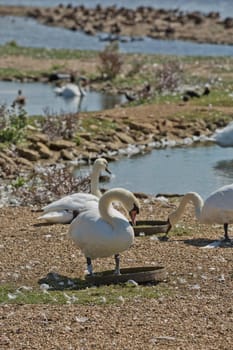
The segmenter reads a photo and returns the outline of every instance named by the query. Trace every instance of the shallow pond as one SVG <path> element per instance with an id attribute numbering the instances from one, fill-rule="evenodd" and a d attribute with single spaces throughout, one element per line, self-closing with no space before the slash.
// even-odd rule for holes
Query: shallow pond
<path id="1" fill-rule="evenodd" d="M 210 193 L 221 186 L 228 184 L 233 183 L 233 148 L 222 148 L 215 145 L 208 147 L 204 146 L 196 147 L 156 149 L 146 155 L 129 158 L 123 158 L 116 162 L 110 163 L 109 167 L 113 174 L 109 183 L 103 185 L 105 188 L 124 187 L 130 190 L 138 192 L 143 192 L 155 195 L 159 193 L 182 194 L 191 191 L 195 191 L 205 198 Z M 82 172 L 88 171 L 84 169 Z"/>
<path id="2" fill-rule="evenodd" d="M 54 86 L 49 84 L 35 83 L 28 83 L 10 82 L 0 81 L 0 104 L 5 104 L 9 107 L 17 95 L 18 90 L 21 89 L 26 99 L 25 109 L 28 115 L 42 115 L 48 112 L 51 114 L 66 113 L 75 113 L 79 111 L 95 111 L 112 108 L 115 106 L 125 102 L 125 97 L 121 95 L 113 95 L 92 91 L 88 91 L 85 97 L 81 99 L 77 97 L 66 99 L 60 96 L 57 96 L 54 91 Z"/>
<path id="3" fill-rule="evenodd" d="M 63 48 L 68 49 L 93 50 L 98 51 L 103 50 L 107 43 L 106 41 L 101 41 L 98 36 L 93 36 L 87 35 L 81 32 L 74 32 L 66 29 L 42 25 L 31 19 L 9 17 L 0 17 L 0 46 L 11 41 L 16 41 L 19 46 L 32 47 L 55 48 L 59 49 Z M 121 42 L 119 44 L 120 51 L 126 53 L 162 54 L 172 55 L 199 56 L 233 56 L 233 45 L 225 45 L 203 44 L 179 40 L 156 40 L 149 38 L 144 38 L 144 40 L 135 41 Z"/>

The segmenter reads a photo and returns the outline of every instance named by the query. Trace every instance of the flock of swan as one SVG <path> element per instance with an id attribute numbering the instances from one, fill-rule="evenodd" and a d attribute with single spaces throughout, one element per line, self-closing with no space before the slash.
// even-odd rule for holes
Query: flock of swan
<path id="1" fill-rule="evenodd" d="M 114 203 L 120 203 L 126 210 L 129 214 L 132 224 L 136 225 L 136 215 L 139 214 L 140 207 L 139 202 L 133 193 L 123 188 L 115 188 L 108 190 L 102 194 L 99 188 L 99 178 L 102 171 L 106 171 L 110 173 L 107 160 L 103 158 L 99 158 L 94 162 L 91 178 L 91 193 L 75 193 L 64 197 L 51 203 L 43 208 L 43 213 L 39 218 L 48 223 L 65 223 L 70 224 L 68 232 L 69 236 L 80 249 L 86 258 L 88 275 L 93 275 L 92 259 L 114 256 L 115 260 L 115 274 L 120 275 L 120 253 L 130 248 L 134 240 L 134 232 L 133 227 L 125 215 L 114 207 Z M 228 234 L 228 225 L 233 223 L 233 184 L 219 188 L 214 192 L 204 201 L 198 193 L 194 192 L 186 193 L 182 198 L 176 210 L 172 212 L 168 215 L 168 229 L 167 234 L 175 225 L 181 217 L 185 210 L 186 204 L 190 202 L 194 205 L 197 220 L 201 223 L 206 224 L 221 224 L 224 228 L 224 237 L 223 241 L 232 244 L 232 242 Z"/>

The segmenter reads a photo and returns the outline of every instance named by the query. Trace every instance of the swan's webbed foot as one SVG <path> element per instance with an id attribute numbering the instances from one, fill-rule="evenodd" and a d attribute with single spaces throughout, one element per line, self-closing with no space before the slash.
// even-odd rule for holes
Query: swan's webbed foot
<path id="1" fill-rule="evenodd" d="M 88 275 L 92 276 L 93 274 L 93 268 L 91 260 L 92 259 L 88 257 L 86 258 L 87 266 Z"/>
<path id="2" fill-rule="evenodd" d="M 117 275 L 121 275 L 120 270 L 120 256 L 119 254 L 115 254 L 114 259 L 115 257 L 115 269 L 114 274 Z"/>

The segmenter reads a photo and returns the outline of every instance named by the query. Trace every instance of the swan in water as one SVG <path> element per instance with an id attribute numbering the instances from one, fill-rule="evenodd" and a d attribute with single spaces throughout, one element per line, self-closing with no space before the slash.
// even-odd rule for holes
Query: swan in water
<path id="1" fill-rule="evenodd" d="M 233 145 L 233 122 L 230 122 L 227 126 L 221 129 L 217 129 L 211 138 L 211 140 L 215 142 L 217 144 L 222 147 L 232 147 Z"/>
<path id="2" fill-rule="evenodd" d="M 49 223 L 69 223 L 73 220 L 74 216 L 74 210 L 76 215 L 88 205 L 92 205 L 88 202 L 94 202 L 98 203 L 99 199 L 102 194 L 99 188 L 99 178 L 102 171 L 105 171 L 111 174 L 111 172 L 108 167 L 108 163 L 106 159 L 102 158 L 97 158 L 94 163 L 93 168 L 91 175 L 91 193 L 84 193 L 80 192 L 69 195 L 55 201 L 42 208 L 44 213 L 37 219 L 42 219 Z"/>
<path id="3" fill-rule="evenodd" d="M 85 96 L 86 94 L 85 90 L 82 87 L 80 83 L 81 81 L 85 81 L 86 83 L 87 79 L 85 77 L 81 77 L 77 80 L 77 84 L 76 81 L 75 77 L 72 73 L 70 80 L 70 83 L 67 84 L 61 87 L 56 87 L 55 90 L 54 90 L 57 95 L 65 97 L 65 98 L 80 97 L 80 98 Z"/>
<path id="4" fill-rule="evenodd" d="M 228 235 L 228 224 L 233 223 L 233 184 L 222 187 L 210 194 L 208 198 L 204 202 L 202 198 L 198 193 L 194 192 L 190 192 L 185 194 L 181 200 L 179 205 L 177 209 L 168 216 L 168 222 L 170 225 L 168 231 L 177 223 L 184 211 L 185 207 L 188 202 L 192 202 L 195 208 L 196 217 L 200 223 L 205 224 L 222 224 L 224 227 L 224 241 L 231 242 L 231 240 Z"/>
<path id="5" fill-rule="evenodd" d="M 72 222 L 69 229 L 69 235 L 74 242 L 81 250 L 84 254 L 86 258 L 88 274 L 93 275 L 92 259 L 108 257 L 114 254 L 115 258 L 115 274 L 120 274 L 120 258 L 119 253 L 128 249 L 132 244 L 134 240 L 134 231 L 132 226 L 124 215 L 112 206 L 112 201 L 117 201 L 121 203 L 129 213 L 133 226 L 136 222 L 136 216 L 139 212 L 139 203 L 137 199 L 130 191 L 120 188 L 115 188 L 109 190 L 103 194 L 96 206 L 83 211 Z"/>

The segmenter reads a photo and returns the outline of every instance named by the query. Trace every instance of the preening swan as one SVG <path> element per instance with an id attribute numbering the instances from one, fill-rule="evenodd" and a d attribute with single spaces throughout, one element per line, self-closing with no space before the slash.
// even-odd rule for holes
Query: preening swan
<path id="1" fill-rule="evenodd" d="M 58 200 L 57 200 L 42 208 L 44 212 L 44 214 L 38 218 L 42 219 L 49 223 L 69 223 L 74 219 L 74 210 L 77 216 L 79 212 L 86 208 L 87 204 L 92 205 L 88 202 L 94 202 L 98 203 L 99 199 L 102 194 L 99 189 L 99 178 L 102 171 L 105 171 L 111 174 L 109 169 L 107 160 L 103 158 L 99 158 L 94 162 L 93 169 L 91 175 L 91 193 L 83 193 L 81 192 L 68 195 Z"/>
<path id="2" fill-rule="evenodd" d="M 99 200 L 98 206 L 94 208 L 88 209 L 79 214 L 72 222 L 69 229 L 69 235 L 74 242 L 79 247 L 86 257 L 88 274 L 93 275 L 92 259 L 98 258 L 102 258 L 114 255 L 116 264 L 115 269 L 115 274 L 120 274 L 120 258 L 119 253 L 128 249 L 132 244 L 134 240 L 134 232 L 133 228 L 125 216 L 112 206 L 112 201 L 117 201 L 121 203 L 129 213 L 129 214 L 134 225 L 136 216 L 139 212 L 139 203 L 137 199 L 130 191 L 120 188 L 116 188 L 106 191 Z"/>
<path id="3" fill-rule="evenodd" d="M 180 203 L 177 209 L 168 216 L 168 221 L 170 224 L 170 229 L 176 224 L 184 211 L 185 207 L 188 202 L 192 202 L 194 204 L 196 217 L 200 223 L 207 224 L 222 224 L 224 227 L 224 241 L 231 241 L 228 235 L 228 224 L 233 223 L 233 184 L 227 185 L 220 188 L 214 192 L 204 201 L 198 193 L 194 192 L 190 192 L 185 194 Z"/>
<path id="4" fill-rule="evenodd" d="M 78 79 L 77 80 L 77 84 L 74 75 L 71 75 L 71 82 L 61 87 L 56 87 L 55 90 L 54 90 L 57 95 L 62 96 L 66 98 L 71 98 L 76 96 L 83 97 L 87 94 L 86 93 L 84 89 L 82 87 L 80 83 L 81 81 L 85 81 L 85 83 L 87 79 L 83 77 L 81 77 Z"/>
<path id="5" fill-rule="evenodd" d="M 222 147 L 233 147 L 233 122 L 231 122 L 225 127 L 221 129 L 217 129 L 211 138 L 211 140 L 215 142 L 217 144 Z"/>

